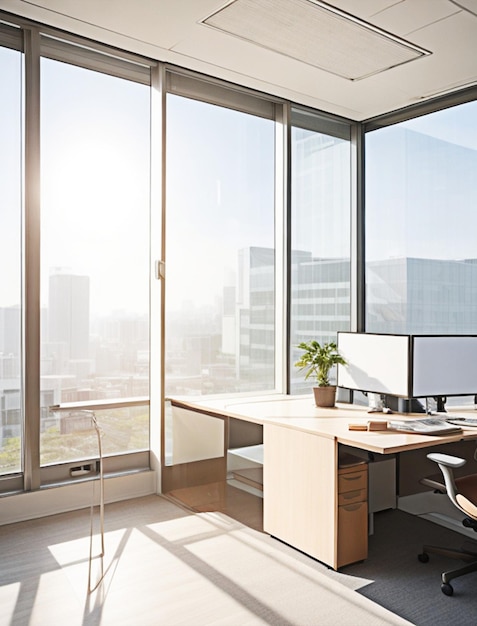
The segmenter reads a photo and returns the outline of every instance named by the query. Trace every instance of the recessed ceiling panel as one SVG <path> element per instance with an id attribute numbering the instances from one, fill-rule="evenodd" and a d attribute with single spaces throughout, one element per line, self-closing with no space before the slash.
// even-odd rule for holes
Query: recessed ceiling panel
<path id="1" fill-rule="evenodd" d="M 359 80 L 421 57 L 431 53 L 400 38 L 390 34 L 318 0 L 234 0 L 202 21 L 206 25 L 350 80 Z"/>

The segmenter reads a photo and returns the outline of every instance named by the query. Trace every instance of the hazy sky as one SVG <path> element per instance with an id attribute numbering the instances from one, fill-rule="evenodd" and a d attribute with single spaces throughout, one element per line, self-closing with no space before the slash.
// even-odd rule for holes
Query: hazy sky
<path id="1" fill-rule="evenodd" d="M 438 259 L 450 259 L 477 258 L 477 244 L 474 234 L 477 229 L 477 186 L 475 182 L 477 167 L 477 101 L 368 133 L 366 137 L 366 243 L 367 259 L 372 261 L 397 257 L 412 257 Z"/>
<path id="2" fill-rule="evenodd" d="M 147 312 L 149 258 L 149 87 L 44 59 L 42 63 L 42 302 L 47 303 L 48 275 L 56 267 L 91 276 L 91 310 L 102 313 L 118 309 Z M 168 96 L 167 125 L 167 273 L 169 305 L 173 308 L 188 300 L 201 305 L 220 293 L 222 286 L 233 281 L 239 248 L 250 246 L 274 247 L 274 122 L 177 96 Z M 477 153 L 477 103 L 473 102 L 371 133 L 367 136 L 367 209 L 368 260 L 406 255 L 439 258 L 477 257 L 474 233 L 477 229 L 475 172 Z M 0 306 L 18 303 L 20 290 L 20 245 L 21 117 L 18 113 L 21 100 L 21 69 L 20 54 L 0 48 L 0 73 L 5 87 L 0 104 L 0 261 L 4 269 L 0 294 Z M 402 128 L 444 141 L 427 161 L 419 152 L 419 145 L 403 139 Z"/>
<path id="3" fill-rule="evenodd" d="M 57 269 L 90 276 L 92 312 L 103 313 L 117 309 L 147 312 L 149 268 L 149 176 L 160 176 L 160 172 L 150 172 L 149 158 L 150 96 L 148 87 L 42 58 L 41 173 L 42 304 L 47 304 L 48 276 Z M 211 303 L 234 278 L 238 249 L 247 246 L 274 246 L 274 126 L 272 121 L 198 102 L 171 96 L 168 100 L 167 256 L 166 260 L 169 306 L 180 307 L 185 300 L 198 304 Z M 16 176 L 12 176 L 11 151 L 20 145 L 20 122 L 18 115 L 20 92 L 20 64 L 9 60 L 18 74 L 8 104 L 10 117 L 1 115 L 9 129 L 15 118 L 17 131 L 0 155 L 10 166 L 2 169 L 9 193 L 3 192 L 2 220 L 9 219 L 2 230 L 3 263 L 19 257 L 19 192 L 20 160 L 18 156 Z M 2 282 L 0 305 L 18 303 L 20 266 Z M 160 248 L 158 244 L 153 256 L 159 256 Z"/>
<path id="4" fill-rule="evenodd" d="M 423 133 L 439 139 L 477 150 L 477 104 L 475 101 L 461 105 L 456 108 L 453 107 L 446 109 L 402 123 L 403 127 Z"/>
<path id="5" fill-rule="evenodd" d="M 0 99 L 0 265 L 2 269 L 0 291 L 0 306 L 19 304 L 20 278 L 21 267 L 19 253 L 21 242 L 21 223 L 20 218 L 21 196 L 21 116 L 19 112 L 21 108 L 21 57 L 20 53 L 0 47 L 0 74 L 2 82 L 2 93 Z"/>
<path id="6" fill-rule="evenodd" d="M 274 125 L 272 121 L 178 96 L 167 96 L 167 206 L 166 229 L 167 237 L 166 262 L 167 308 L 181 308 L 182 303 L 211 304 L 236 273 L 239 249 L 251 246 L 274 248 Z"/>
<path id="7" fill-rule="evenodd" d="M 149 176 L 149 133 L 150 121 L 149 90 L 146 86 L 44 59 L 41 64 L 42 76 L 42 278 L 44 288 L 52 267 L 70 268 L 73 273 L 90 275 L 91 281 L 91 311 L 105 312 L 121 308 L 145 313 L 148 309 Z"/>

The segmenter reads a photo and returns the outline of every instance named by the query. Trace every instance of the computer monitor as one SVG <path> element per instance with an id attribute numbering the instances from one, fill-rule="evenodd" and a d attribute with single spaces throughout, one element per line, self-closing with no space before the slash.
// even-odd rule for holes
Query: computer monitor
<path id="1" fill-rule="evenodd" d="M 338 349 L 347 362 L 346 366 L 338 365 L 337 381 L 338 387 L 405 398 L 477 395 L 477 336 L 463 335 L 397 335 L 343 332 L 339 331 L 338 336 Z"/>

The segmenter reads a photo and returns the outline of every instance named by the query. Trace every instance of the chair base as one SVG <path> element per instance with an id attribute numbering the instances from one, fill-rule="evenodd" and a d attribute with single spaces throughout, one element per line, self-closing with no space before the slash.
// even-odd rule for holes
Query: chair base
<path id="1" fill-rule="evenodd" d="M 424 563 L 429 561 L 429 554 L 437 554 L 466 562 L 468 564 L 442 573 L 441 578 L 441 589 L 444 594 L 449 596 L 453 595 L 453 588 L 450 584 L 451 580 L 469 573 L 477 571 L 477 551 L 465 550 L 456 550 L 438 546 L 428 545 L 424 545 L 422 553 L 418 555 L 418 560 Z"/>

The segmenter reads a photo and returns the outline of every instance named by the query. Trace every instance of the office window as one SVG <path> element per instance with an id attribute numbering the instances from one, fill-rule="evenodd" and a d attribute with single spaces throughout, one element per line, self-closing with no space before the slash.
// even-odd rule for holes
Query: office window
<path id="1" fill-rule="evenodd" d="M 424 334 L 477 334 L 477 245 L 475 235 L 477 227 L 477 187 L 474 180 L 477 167 L 477 102 L 470 102 L 367 133 L 365 146 L 366 150 L 366 330 L 370 332 Z"/>
<path id="2" fill-rule="evenodd" d="M 63 462 L 98 454 L 95 435 L 83 432 L 81 415 L 49 412 L 51 404 L 132 398 L 149 395 L 149 197 L 150 93 L 148 85 L 42 57 L 41 64 L 41 376 L 41 424 L 40 455 L 42 464 Z M 103 454 L 123 453 L 149 448 L 149 419 L 147 407 L 112 409 L 98 413 L 103 439 Z"/>
<path id="3" fill-rule="evenodd" d="M 189 395 L 271 390 L 275 388 L 275 286 L 274 199 L 275 127 L 272 119 L 168 92 L 167 99 L 167 174 L 166 239 L 165 382 L 166 394 Z"/>
<path id="4" fill-rule="evenodd" d="M 304 382 L 303 377 L 294 366 L 302 352 L 295 347 L 301 342 L 315 339 L 320 342 L 335 341 L 337 330 L 350 330 L 350 226 L 351 176 L 350 163 L 351 149 L 349 125 L 296 109 L 292 109 L 291 148 L 291 244 L 290 261 L 291 265 L 290 364 L 290 393 L 309 392 L 310 382 Z"/>
<path id="5" fill-rule="evenodd" d="M 0 112 L 0 265 L 2 269 L 0 281 L 0 476 L 20 472 L 22 468 L 22 432 L 23 426 L 22 387 L 22 342 L 21 338 L 22 302 L 21 258 L 22 250 L 22 134 L 23 54 L 17 50 L 0 47 L 1 106 Z"/>

